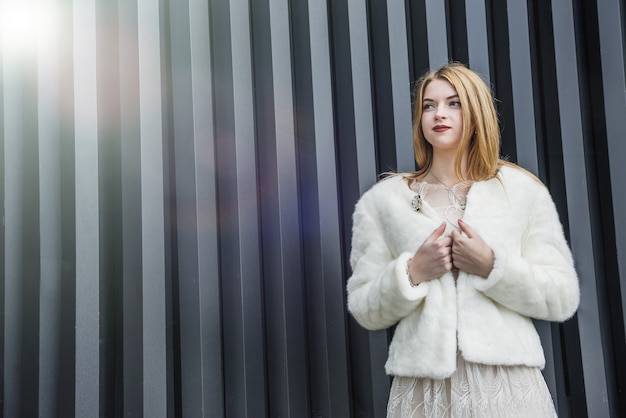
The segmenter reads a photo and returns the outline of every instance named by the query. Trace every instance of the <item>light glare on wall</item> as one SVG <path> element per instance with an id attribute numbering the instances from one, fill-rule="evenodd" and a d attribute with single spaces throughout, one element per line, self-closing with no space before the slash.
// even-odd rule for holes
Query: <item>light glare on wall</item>
<path id="1" fill-rule="evenodd" d="M 44 47 L 56 38 L 56 11 L 52 6 L 51 1 L 21 1 L 5 1 L 0 8 L 0 47 L 4 54 L 26 54 L 35 52 L 39 47 Z"/>

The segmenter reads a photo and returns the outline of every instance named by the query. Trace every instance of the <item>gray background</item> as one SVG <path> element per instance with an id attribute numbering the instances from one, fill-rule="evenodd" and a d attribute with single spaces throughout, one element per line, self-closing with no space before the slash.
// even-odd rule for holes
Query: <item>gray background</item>
<path id="1" fill-rule="evenodd" d="M 548 359 L 545 374 L 561 417 L 617 417 L 626 414 L 625 278 L 626 146 L 625 8 L 621 0 L 368 0 L 55 0 L 57 31 L 34 47 L 13 51 L 5 46 L 0 57 L 0 194 L 3 202 L 0 247 L 1 400 L 4 417 L 184 416 L 189 417 L 383 417 L 390 382 L 383 370 L 389 333 L 363 331 L 345 312 L 345 294 L 353 205 L 382 171 L 414 169 L 411 141 L 412 84 L 426 69 L 451 59 L 465 62 L 486 77 L 499 100 L 503 154 L 539 175 L 553 194 L 574 253 L 581 280 L 582 298 L 577 316 L 563 324 L 538 323 Z"/>

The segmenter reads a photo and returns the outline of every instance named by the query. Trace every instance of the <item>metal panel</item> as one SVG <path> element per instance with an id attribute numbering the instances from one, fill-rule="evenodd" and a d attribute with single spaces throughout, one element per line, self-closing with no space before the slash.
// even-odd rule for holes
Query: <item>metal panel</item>
<path id="1" fill-rule="evenodd" d="M 195 340 L 200 344 L 202 389 L 204 415 L 223 415 L 223 381 L 214 377 L 222 374 L 222 351 L 220 323 L 221 315 L 219 262 L 217 224 L 217 204 L 214 125 L 213 114 L 213 98 L 211 58 L 210 27 L 209 5 L 203 0 L 190 0 L 189 5 L 191 67 L 191 72 L 195 145 L 195 178 L 203 180 L 196 183 L 196 195 L 198 219 L 198 232 L 199 288 L 200 310 L 197 314 L 201 324 L 198 336 L 190 335 L 191 344 Z"/>
<path id="2" fill-rule="evenodd" d="M 164 207 L 166 203 L 164 192 L 164 174 L 163 138 L 163 110 L 161 40 L 162 21 L 160 3 L 149 0 L 138 0 L 137 6 L 138 18 L 139 87 L 140 139 L 141 156 L 139 161 L 141 169 L 141 215 L 142 267 L 141 271 L 142 331 L 142 387 L 143 415 L 148 416 L 166 416 L 167 407 L 166 344 L 166 324 L 165 241 L 165 222 Z"/>
<path id="3" fill-rule="evenodd" d="M 597 7 L 599 22 L 599 32 L 600 42 L 599 49 L 601 56 L 603 91 L 605 103 L 605 121 L 611 179 L 611 197 L 614 214 L 626 213 L 626 196 L 623 192 L 623 184 L 621 180 L 625 174 L 623 161 L 626 161 L 626 144 L 624 140 L 624 132 L 626 132 L 626 89 L 625 37 L 624 16 L 626 12 L 624 1 L 614 0 L 612 1 L 597 1 Z M 620 285 L 622 306 L 626 305 L 626 222 L 623 217 L 618 215 L 614 217 L 615 242 L 617 251 L 618 281 Z M 623 310 L 622 326 L 626 325 L 626 309 Z"/>
<path id="4" fill-rule="evenodd" d="M 21 63 L 21 59 L 8 57 L 7 48 L 3 48 L 3 138 L 4 152 L 3 169 L 4 191 L 4 214 L 3 218 L 5 259 L 3 275 L 4 298 L 3 303 L 3 366 L 4 394 L 3 410 L 5 416 L 19 416 L 20 412 L 19 400 L 21 389 L 20 367 L 21 359 L 22 308 L 21 283 L 23 259 L 24 259 L 22 243 L 23 206 L 22 193 L 23 153 L 22 130 L 21 122 L 23 118 Z"/>
<path id="5" fill-rule="evenodd" d="M 40 297 L 40 336 L 39 359 L 40 370 L 39 377 L 39 411 L 57 410 L 58 395 L 57 380 L 60 371 L 60 340 L 62 292 L 62 249 L 61 154 L 60 138 L 61 134 L 59 105 L 61 104 L 59 82 L 59 60 L 56 54 L 58 38 L 47 40 L 38 50 L 38 113 L 39 141 L 38 146 L 39 164 L 39 195 L 41 280 Z"/>
<path id="6" fill-rule="evenodd" d="M 206 42 L 210 31 L 208 15 L 208 6 L 200 2 L 192 1 L 190 5 L 192 68 L 194 103 L 194 119 L 196 139 L 196 178 L 207 178 L 197 188 L 197 197 L 199 213 L 199 224 L 201 228 L 199 239 L 200 266 L 199 271 L 202 308 L 200 315 L 202 322 L 202 339 L 204 358 L 203 363 L 204 407 L 218 414 L 223 411 L 223 392 L 222 381 L 213 377 L 222 371 L 222 363 L 220 323 L 220 311 L 218 263 L 218 240 L 216 228 L 217 215 L 215 178 L 216 172 L 214 150 L 212 96 L 210 62 L 210 43 Z"/>
<path id="7" fill-rule="evenodd" d="M 100 393 L 99 379 L 100 373 L 99 336 L 99 203 L 98 154 L 98 117 L 96 83 L 96 52 L 94 47 L 96 40 L 96 20 L 95 1 L 84 1 L 73 4 L 74 60 L 75 163 L 76 223 L 75 237 L 76 241 L 76 381 L 75 394 L 76 398 L 75 411 L 76 416 L 98 416 Z"/>
<path id="8" fill-rule="evenodd" d="M 485 0 L 465 0 L 468 52 L 469 60 L 468 65 L 475 71 L 484 76 L 486 80 L 490 80 L 489 54 L 489 50 L 487 24 L 487 18 Z"/>
<path id="9" fill-rule="evenodd" d="M 426 5 L 425 10 L 428 35 L 427 43 L 428 41 L 429 61 L 431 68 L 437 67 L 447 63 L 449 59 L 448 46 L 447 22 L 446 13 L 446 3 L 438 0 L 426 0 Z"/>
<path id="10" fill-rule="evenodd" d="M 197 139 L 194 133 L 194 124 L 205 120 L 210 122 L 210 117 L 197 119 L 199 115 L 194 114 L 191 50 L 191 6 L 186 0 L 171 8 L 170 13 L 172 62 L 176 63 L 172 69 L 172 105 L 173 153 L 175 180 L 175 208 L 176 220 L 175 224 L 176 238 L 178 289 L 178 314 L 182 325 L 180 331 L 181 403 L 179 413 L 185 415 L 201 416 L 205 407 L 203 396 L 202 361 L 202 339 L 198 337 L 201 333 L 200 283 L 207 278 L 200 278 L 199 262 L 203 258 L 198 249 L 199 233 L 198 207 L 196 191 L 201 181 L 196 178 L 195 147 Z M 208 14 L 198 14 L 197 18 L 208 19 Z M 208 32 L 208 20 L 206 20 L 204 30 Z M 216 402 L 216 409 L 220 411 L 220 403 Z M 202 25 L 201 21 L 196 24 L 194 29 L 198 31 L 198 23 Z M 204 51 L 200 50 L 198 57 L 202 57 Z"/>
<path id="11" fill-rule="evenodd" d="M 368 28 L 368 14 L 366 2 L 358 0 L 348 0 L 348 8 L 352 78 L 353 84 L 352 88 L 353 94 L 355 135 L 357 143 L 357 166 L 359 181 L 359 192 L 363 193 L 373 185 L 376 179 L 374 122 L 372 82 L 370 71 L 370 48 Z"/>
<path id="12" fill-rule="evenodd" d="M 536 142 L 533 94 L 533 83 L 531 71 L 531 59 L 529 37 L 528 19 L 520 19 L 520 16 L 528 16 L 528 11 L 525 2 L 511 0 L 507 2 L 510 54 L 511 82 L 513 97 L 517 162 L 528 170 L 538 175 L 537 148 Z"/>
<path id="13" fill-rule="evenodd" d="M 366 3 L 359 0 L 348 0 L 353 101 L 358 185 L 358 194 L 362 194 L 376 182 L 375 128 L 373 104 L 374 94 L 371 85 L 370 63 L 368 25 L 369 17 Z M 363 345 L 370 349 L 362 351 L 365 358 L 359 362 L 360 349 L 351 353 L 354 379 L 353 400 L 355 404 L 355 413 L 359 413 L 359 409 L 372 411 L 375 416 L 382 416 L 386 408 L 388 393 L 388 380 L 383 371 L 387 353 L 387 331 L 367 332 L 354 323 L 356 330 L 351 331 L 355 347 Z M 362 384 L 365 388 L 359 389 Z M 363 368 L 366 372 L 362 374 Z"/>
<path id="14" fill-rule="evenodd" d="M 313 286 L 307 288 L 312 299 L 308 301 L 314 305 L 313 311 L 318 317 L 315 322 L 319 328 L 314 329 L 318 337 L 314 349 L 316 357 L 313 363 L 317 368 L 319 383 L 318 390 L 323 388 L 324 392 L 318 393 L 320 405 L 313 405 L 315 413 L 331 416 L 348 416 L 349 407 L 345 400 L 348 396 L 348 385 L 347 360 L 344 348 L 345 332 L 343 308 L 344 292 L 342 278 L 338 193 L 335 143 L 330 53 L 330 36 L 328 24 L 329 16 L 327 6 L 324 2 L 309 0 L 308 5 L 310 40 L 313 126 L 314 130 L 316 181 L 319 189 L 315 190 L 318 214 L 319 241 L 316 241 L 320 258 L 316 259 L 315 274 L 310 275 L 309 280 L 315 281 L 317 289 L 312 294 Z"/>
<path id="15" fill-rule="evenodd" d="M 394 117 L 397 171 L 411 171 L 415 169 L 415 163 L 412 151 L 412 137 L 411 106 L 411 91 L 409 77 L 406 19 L 406 14 L 404 2 L 396 1 L 388 1 L 387 8 L 389 35 L 389 51 L 391 64 L 391 83 Z"/>
<path id="16" fill-rule="evenodd" d="M 240 299 L 242 319 L 240 331 L 243 345 L 243 369 L 245 385 L 244 403 L 246 414 L 251 416 L 257 411 L 265 411 L 267 407 L 264 387 L 263 340 L 263 329 L 261 303 L 262 287 L 260 271 L 260 257 L 258 217 L 259 213 L 257 191 L 256 147 L 254 126 L 252 58 L 249 5 L 247 1 L 232 1 L 230 11 L 230 17 L 231 37 L 233 80 L 234 132 L 236 165 L 236 190 L 238 206 L 239 262 L 238 268 L 241 275 Z"/>
<path id="17" fill-rule="evenodd" d="M 221 165 L 226 177 L 220 186 L 228 196 L 230 211 L 223 214 L 229 227 L 223 232 L 228 235 L 222 249 L 223 253 L 229 252 L 221 262 L 229 264 L 224 272 L 231 280 L 223 282 L 224 332 L 226 415 L 249 416 L 267 411 L 264 377 L 263 317 L 261 309 L 261 278 L 258 216 L 257 177 L 255 147 L 252 74 L 251 59 L 250 16 L 249 4 L 243 1 L 235 1 L 220 6 L 220 14 L 213 13 L 214 25 L 218 17 L 224 20 L 220 29 L 227 30 L 229 34 L 225 41 L 223 59 L 229 60 L 221 70 L 229 70 L 231 74 L 215 73 L 220 83 L 226 81 L 219 76 L 228 78 L 227 86 L 216 99 L 224 101 L 219 104 L 227 106 L 223 113 L 228 118 L 221 122 L 218 139 L 228 151 L 229 166 Z"/>
<path id="18" fill-rule="evenodd" d="M 142 306 L 136 302 L 141 299 L 142 257 L 142 207 L 141 154 L 140 93 L 140 65 L 138 24 L 139 14 L 137 1 L 118 1 L 120 34 L 119 45 L 119 66 L 125 70 L 120 72 L 119 88 L 120 96 L 120 146 L 121 182 L 120 186 L 122 227 L 122 281 L 119 286 L 121 295 L 116 298 L 116 304 L 121 304 L 122 313 L 116 325 L 121 327 L 121 348 L 116 348 L 116 355 L 121 355 L 121 376 L 115 380 L 115 384 L 122 387 L 122 405 L 115 405 L 115 410 L 128 414 L 141 414 L 143 406 L 143 396 L 141 385 L 143 372 L 142 349 Z"/>
<path id="19" fill-rule="evenodd" d="M 268 329 L 273 328 L 277 334 L 274 344 L 268 342 L 268 353 L 272 358 L 276 386 L 270 385 L 270 416 L 293 416 L 306 415 L 310 407 L 306 351 L 305 312 L 302 249 L 300 241 L 301 233 L 298 198 L 299 194 L 297 156 L 296 126 L 292 64 L 292 46 L 289 2 L 284 0 L 270 0 L 268 4 L 269 34 L 268 40 L 271 51 L 271 80 L 267 80 L 272 89 L 268 91 L 273 99 L 272 118 L 268 121 L 275 136 L 273 146 L 269 148 L 275 168 L 270 169 L 275 179 L 275 190 L 273 211 L 276 218 L 274 235 L 268 235 L 273 244 L 274 270 L 270 270 L 265 286 L 267 290 L 275 289 L 276 299 L 267 299 Z M 267 254 L 265 245 L 262 253 Z M 279 400 L 272 404 L 271 399 Z M 269 315 L 272 310 L 275 316 Z"/>

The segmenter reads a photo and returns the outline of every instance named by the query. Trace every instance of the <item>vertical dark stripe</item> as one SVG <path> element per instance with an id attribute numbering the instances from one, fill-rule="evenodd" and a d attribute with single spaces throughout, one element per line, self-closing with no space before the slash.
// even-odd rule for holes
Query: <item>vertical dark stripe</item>
<path id="1" fill-rule="evenodd" d="M 427 26 L 426 6 L 425 2 L 406 2 L 408 18 L 409 43 L 411 62 L 411 82 L 417 81 L 422 74 L 430 68 L 429 50 Z M 372 58 L 373 64 L 375 63 L 374 57 Z M 372 18 L 377 15 L 372 15 Z"/>
<path id="2" fill-rule="evenodd" d="M 224 308 L 222 325 L 223 329 L 224 371 L 222 378 L 224 382 L 224 415 L 245 416 L 245 412 L 240 408 L 244 403 L 237 397 L 246 394 L 242 382 L 242 372 L 239 361 L 242 347 L 241 340 L 237 338 L 241 323 L 240 304 L 238 298 L 241 276 L 238 271 L 237 264 L 238 247 L 236 214 L 237 210 L 236 199 L 233 195 L 236 176 L 232 172 L 235 162 L 234 139 L 232 133 L 233 120 L 232 79 L 231 73 L 232 68 L 229 27 L 229 10 L 227 1 L 215 1 L 210 4 L 211 30 L 212 38 L 222 40 L 214 44 L 213 55 L 213 73 L 216 81 L 214 86 L 216 153 L 218 189 L 217 201 L 219 202 L 218 216 L 220 255 L 220 275 L 229 279 L 222 282 L 221 295 Z"/>
<path id="3" fill-rule="evenodd" d="M 120 33 L 120 68 L 125 68 L 120 73 L 120 92 L 121 188 L 122 207 L 121 211 L 122 233 L 122 270 L 121 299 L 116 323 L 118 327 L 116 337 L 119 341 L 115 351 L 117 360 L 115 365 L 116 387 L 115 393 L 117 404 L 115 410 L 117 414 L 140 414 L 142 406 L 141 379 L 143 374 L 141 354 L 142 333 L 141 314 L 141 274 L 142 254 L 141 231 L 141 181 L 140 110 L 139 106 L 140 98 L 138 7 L 137 1 L 118 1 Z"/>
<path id="4" fill-rule="evenodd" d="M 110 416 L 115 414 L 116 406 L 116 368 L 107 365 L 116 365 L 119 360 L 118 353 L 121 341 L 116 337 L 116 331 L 120 325 L 123 278 L 122 257 L 123 253 L 122 218 L 119 214 L 122 209 L 121 185 L 122 181 L 120 119 L 120 89 L 115 87 L 119 86 L 119 35 L 117 3 L 99 1 L 96 3 L 97 31 L 98 100 L 97 105 L 100 116 L 98 123 L 99 167 L 102 167 L 99 176 L 101 198 L 99 202 L 100 220 L 100 276 L 100 317 L 101 321 L 100 336 L 101 373 L 100 374 L 101 396 L 99 410 L 100 416 Z"/>
<path id="5" fill-rule="evenodd" d="M 123 229 L 123 271 L 122 308 L 123 316 L 122 335 L 123 341 L 122 348 L 123 352 L 119 371 L 122 381 L 124 411 L 136 411 L 141 409 L 141 397 L 140 384 L 142 372 L 140 348 L 142 339 L 141 311 L 141 289 L 140 285 L 142 256 L 141 231 L 141 208 L 140 159 L 139 130 L 138 126 L 126 126 L 122 131 L 122 138 L 124 142 L 122 149 L 122 166 L 123 185 L 122 189 L 123 203 L 122 215 Z M 136 100 L 139 93 L 131 89 L 128 93 Z M 137 133 L 136 137 L 128 137 L 133 133 Z"/>
<path id="6" fill-rule="evenodd" d="M 262 259 L 264 282 L 263 296 L 265 300 L 267 365 L 268 401 L 268 416 L 290 416 L 290 411 L 296 415 L 307 412 L 301 410 L 296 414 L 290 395 L 295 391 L 307 388 L 301 384 L 290 385 L 292 363 L 287 361 L 289 348 L 285 296 L 285 285 L 287 272 L 283 268 L 281 256 L 283 252 L 283 240 L 280 207 L 286 203 L 288 209 L 290 202 L 284 202 L 285 197 L 278 188 L 279 176 L 283 170 L 277 166 L 282 163 L 277 154 L 280 145 L 293 157 L 288 139 L 293 140 L 293 108 L 290 102 L 293 96 L 291 89 L 291 69 L 284 73 L 285 59 L 289 65 L 290 51 L 290 40 L 289 27 L 283 26 L 289 14 L 288 3 L 280 1 L 251 1 L 252 26 L 254 79 L 255 91 L 255 121 L 258 144 L 260 224 L 262 232 Z M 274 80 L 273 72 L 282 74 L 280 80 Z M 294 300 L 302 300 L 302 295 L 292 295 Z M 291 208 L 290 213 L 297 215 L 298 211 Z M 307 367 L 304 360 L 300 366 Z M 299 402 L 303 407 L 307 403 Z M 297 245 L 293 250 L 298 251 Z"/>
<path id="7" fill-rule="evenodd" d="M 72 40 L 74 33 L 70 1 L 59 1 L 59 9 L 66 12 L 58 14 L 58 40 L 60 47 L 57 53 L 60 69 L 59 74 L 60 104 L 59 109 L 60 138 L 59 151 L 60 159 L 61 239 L 61 281 L 59 291 L 61 295 L 60 305 L 59 362 L 57 409 L 52 411 L 39 411 L 43 414 L 47 413 L 70 417 L 75 416 L 76 390 L 76 328 L 76 225 L 75 158 L 74 93 L 73 51 Z"/>
<path id="8" fill-rule="evenodd" d="M 509 42 L 508 11 L 505 1 L 488 0 L 490 6 L 488 11 L 493 17 L 489 25 L 490 42 L 492 47 L 493 70 L 491 76 L 491 81 L 494 94 L 497 99 L 496 105 L 499 116 L 501 135 L 501 152 L 502 156 L 514 162 L 518 161 L 517 156 L 515 130 L 515 118 L 512 87 L 512 79 L 510 58 L 515 52 L 510 50 Z"/>
<path id="9" fill-rule="evenodd" d="M 23 312 L 21 351 L 21 411 L 21 416 L 36 415 L 39 409 L 39 360 L 40 328 L 39 317 L 40 307 L 41 259 L 40 240 L 39 151 L 39 147 L 37 123 L 32 123 L 30 117 L 37 118 L 38 111 L 37 102 L 37 88 L 36 61 L 32 60 L 24 69 L 23 73 L 26 83 L 23 91 L 22 126 L 22 145 L 23 149 L 22 176 L 22 217 L 23 251 L 21 284 L 22 288 L 22 299 L 21 304 Z"/>

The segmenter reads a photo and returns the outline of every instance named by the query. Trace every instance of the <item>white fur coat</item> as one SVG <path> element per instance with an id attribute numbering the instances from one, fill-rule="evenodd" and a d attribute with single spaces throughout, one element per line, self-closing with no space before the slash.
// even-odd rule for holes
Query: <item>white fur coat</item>
<path id="1" fill-rule="evenodd" d="M 572 257 L 555 206 L 547 189 L 523 171 L 503 165 L 497 178 L 475 183 L 469 192 L 463 220 L 478 233 L 494 251 L 495 259 L 494 268 L 487 279 L 460 271 L 456 283 L 451 273 L 411 288 L 406 271 L 407 261 L 442 221 L 434 210 L 426 202 L 417 213 L 410 205 L 414 194 L 402 176 L 394 176 L 378 183 L 362 196 L 356 206 L 353 218 L 352 250 L 350 260 L 353 273 L 347 284 L 349 311 L 363 327 L 371 330 L 382 329 L 397 324 L 385 368 L 389 375 L 447 378 L 455 371 L 457 348 L 469 362 L 496 365 L 522 365 L 544 367 L 545 360 L 538 335 L 530 318 L 563 322 L 575 313 L 579 302 L 579 287 Z"/>

